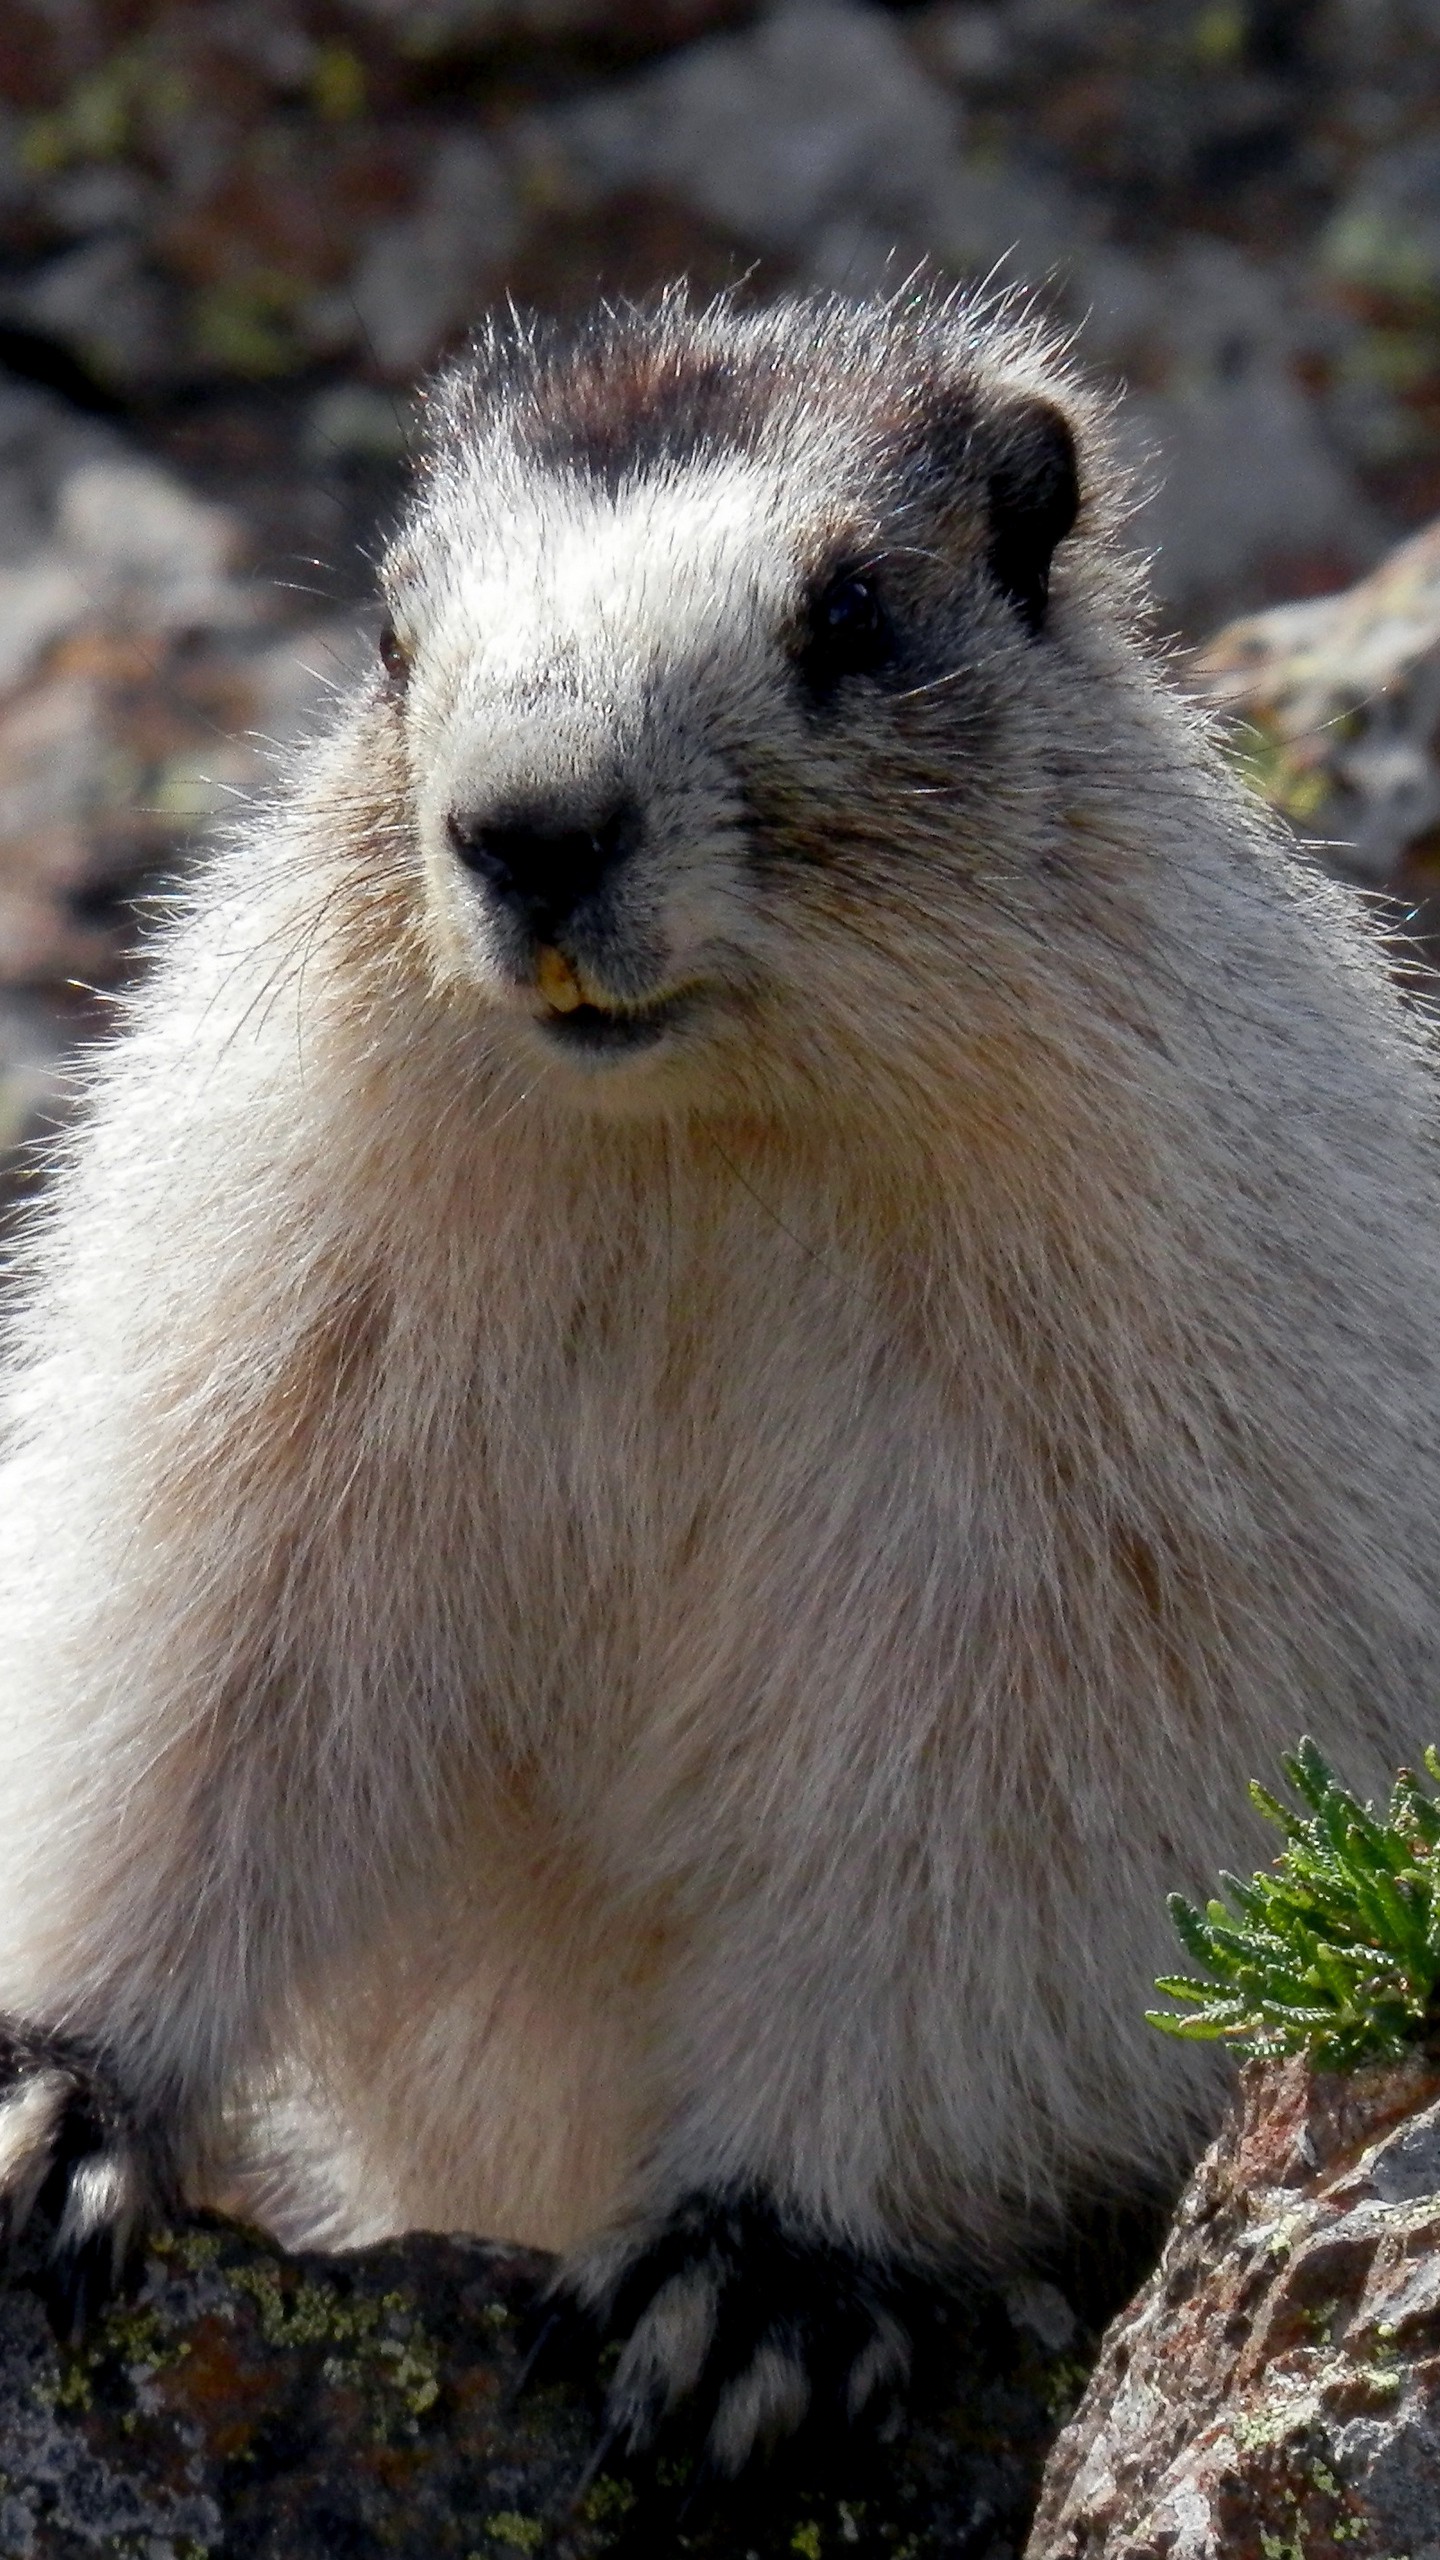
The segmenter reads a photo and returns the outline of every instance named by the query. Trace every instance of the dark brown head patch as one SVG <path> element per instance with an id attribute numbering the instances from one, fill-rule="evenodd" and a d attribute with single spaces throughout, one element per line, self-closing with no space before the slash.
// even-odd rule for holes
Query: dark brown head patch
<path id="1" fill-rule="evenodd" d="M 438 387 L 429 446 L 432 469 L 450 451 L 499 441 L 533 467 L 609 490 L 725 456 L 783 450 L 793 429 L 808 491 L 816 476 L 815 422 L 840 429 L 832 447 L 845 488 L 834 491 L 839 508 L 920 524 L 933 511 L 939 540 L 948 516 L 1028 632 L 1037 635 L 1045 620 L 1052 554 L 1075 524 L 1079 497 L 1075 444 L 1064 409 L 1065 376 L 1057 365 L 1050 397 L 1030 324 L 991 318 L 920 293 L 903 305 L 850 305 L 831 297 L 745 313 L 723 302 L 695 312 L 677 291 L 652 309 L 603 309 L 579 327 L 495 321 L 480 333 L 469 359 Z"/>
<path id="2" fill-rule="evenodd" d="M 684 466 L 720 451 L 748 452 L 755 448 L 769 404 L 765 367 L 737 363 L 730 352 L 619 336 L 572 352 L 564 362 L 544 366 L 514 416 L 518 442 L 544 468 L 572 473 L 612 490 L 637 475 Z"/>

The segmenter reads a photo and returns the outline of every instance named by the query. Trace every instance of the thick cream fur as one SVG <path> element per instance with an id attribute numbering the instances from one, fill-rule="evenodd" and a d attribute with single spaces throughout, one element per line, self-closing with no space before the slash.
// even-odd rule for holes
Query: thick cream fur
<path id="1" fill-rule="evenodd" d="M 1030 337 L 938 314 L 689 319 L 671 310 L 655 336 L 797 351 L 804 395 L 777 396 L 752 447 L 594 486 L 530 462 L 505 408 L 459 392 L 393 574 L 411 689 L 362 688 L 271 810 L 212 860 L 94 1083 L 89 1114 L 26 1245 L 1 1528 L 0 2007 L 101 2040 L 130 2092 L 180 2127 L 196 2189 L 222 2190 L 245 2106 L 309 2129 L 259 2193 L 290 2237 L 432 2224 L 572 2247 L 697 2185 L 754 2181 L 861 2244 L 1000 2252 L 1069 2192 L 1172 2178 L 1216 2103 L 1217 2065 L 1142 2024 L 1151 1976 L 1174 1960 L 1162 1898 L 1254 1856 L 1244 1786 L 1306 1727 L 1363 1790 L 1434 1733 L 1440 1576 L 1440 1228 L 1431 1050 L 1349 907 L 1276 844 L 1130 635 L 1090 416 Z M 515 786 L 615 771 L 651 813 L 607 994 L 694 989 L 695 1014 L 625 1065 L 580 1067 L 553 1053 L 534 991 L 505 974 L 482 898 L 444 850 L 444 813 Z M 1038 641 L 983 591 L 963 510 L 893 498 L 891 390 L 924 355 L 1003 394 L 1040 385 L 1076 416 L 1089 495 Z M 913 550 L 917 596 L 973 593 L 957 674 L 813 719 L 793 700 L 784 623 L 836 529 L 867 558 Z"/>

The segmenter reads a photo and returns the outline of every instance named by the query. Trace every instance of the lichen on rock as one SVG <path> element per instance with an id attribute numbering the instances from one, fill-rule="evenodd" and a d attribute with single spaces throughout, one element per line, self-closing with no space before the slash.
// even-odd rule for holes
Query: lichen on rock
<path id="1" fill-rule="evenodd" d="M 1346 2075 L 1314 2072 L 1304 2059 L 1246 2065 L 1240 2104 L 1190 2182 L 1156 2273 L 1109 2331 L 1091 2385 L 1051 2459 L 1028 2560 L 1440 2560 L 1440 2063 L 1422 2054 Z"/>
<path id="2" fill-rule="evenodd" d="M 257 2232 L 202 2216 L 154 2238 L 134 2287 L 73 2343 L 57 2343 L 44 2310 L 38 2251 L 22 2257 L 0 2299 L 0 2560 L 333 2560 L 502 2560 L 532 2551 L 583 2560 L 672 2554 L 717 2560 L 938 2560 L 955 2552 L 1014 2560 L 1057 2424 L 1073 2403 L 1086 2342 L 1062 2296 L 1043 2284 L 937 2302 L 914 2418 L 883 2444 L 816 2443 L 736 2491 L 704 2483 L 679 2447 L 648 2466 L 628 2466 L 606 2438 L 596 2375 L 584 2361 L 544 2381 L 527 2375 L 527 2356 L 551 2263 L 537 2253 L 420 2233 L 353 2253 L 287 2255 Z"/>

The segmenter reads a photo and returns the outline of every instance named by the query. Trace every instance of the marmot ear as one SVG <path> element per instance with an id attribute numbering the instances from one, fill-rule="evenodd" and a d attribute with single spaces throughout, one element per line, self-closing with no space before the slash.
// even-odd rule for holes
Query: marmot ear
<path id="1" fill-rule="evenodd" d="M 1080 497 L 1074 438 L 1061 411 L 1039 396 L 1017 400 L 992 422 L 993 457 L 987 476 L 990 522 L 988 563 L 996 582 L 1017 610 L 1029 633 L 1038 633 L 1045 619 L 1053 552 L 1075 523 Z"/>

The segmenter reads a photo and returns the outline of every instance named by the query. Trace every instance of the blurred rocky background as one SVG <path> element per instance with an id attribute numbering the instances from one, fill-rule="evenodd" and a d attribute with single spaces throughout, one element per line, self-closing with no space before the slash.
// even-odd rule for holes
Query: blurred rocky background
<path id="1" fill-rule="evenodd" d="M 1236 618 L 1199 673 L 1251 722 L 1243 747 L 1263 788 L 1348 871 L 1423 902 L 1440 833 L 1440 779 L 1432 762 L 1440 572 L 1423 536 L 1389 568 L 1390 548 L 1440 510 L 1440 0 L 777 0 L 172 0 L 5 0 L 0 13 L 0 1152 L 61 1107 L 64 1054 L 98 1020 L 134 939 L 135 907 L 306 721 L 363 640 L 371 555 L 395 498 L 413 383 L 499 295 L 555 310 L 685 273 L 703 287 L 894 284 L 921 260 L 944 277 L 1025 282 L 1075 332 L 1087 363 L 1126 392 L 1122 430 L 1141 473 L 1134 539 L 1152 554 L 1160 624 L 1193 644 Z M 1375 571 L 1356 604 L 1315 603 Z"/>

